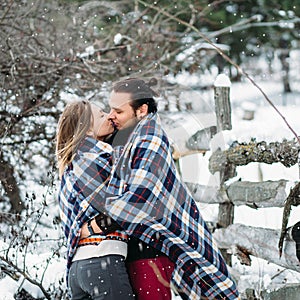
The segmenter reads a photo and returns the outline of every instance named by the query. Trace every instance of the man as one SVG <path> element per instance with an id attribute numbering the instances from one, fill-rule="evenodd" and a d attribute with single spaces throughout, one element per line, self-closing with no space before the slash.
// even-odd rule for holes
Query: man
<path id="1" fill-rule="evenodd" d="M 128 269 L 134 291 L 138 299 L 147 300 L 159 299 L 164 300 L 170 300 L 172 296 L 170 286 L 171 276 L 174 269 L 174 263 L 169 260 L 166 255 L 135 237 L 130 237 L 128 244 L 128 250 L 127 261 Z M 130 85 L 134 94 L 136 108 L 132 108 L 132 104 L 128 100 L 128 93 L 120 93 L 113 91 L 110 98 L 110 103 L 111 111 L 108 117 L 113 123 L 117 130 L 113 138 L 112 145 L 114 147 L 126 144 L 130 135 L 141 118 L 149 113 L 157 113 L 157 105 L 153 98 L 154 96 L 158 96 L 151 88 L 140 80 L 130 81 Z M 118 82 L 113 88 L 118 91 Z M 141 85 L 139 89 L 137 85 Z"/>
<path id="2" fill-rule="evenodd" d="M 106 208 L 110 216 L 118 222 L 126 231 L 129 235 L 143 241 L 147 246 L 152 247 L 165 255 L 158 254 L 156 260 L 166 256 L 176 265 L 171 280 L 183 299 L 240 299 L 235 284 L 229 274 L 225 263 L 206 225 L 199 212 L 195 202 L 179 176 L 172 158 L 172 154 L 167 136 L 161 127 L 154 99 L 156 94 L 150 87 L 153 81 L 148 84 L 139 79 L 133 78 L 119 82 L 114 85 L 110 100 L 111 111 L 109 117 L 118 129 L 134 128 L 119 157 L 115 158 L 108 190 L 113 196 L 108 198 L 106 202 Z M 147 264 L 156 272 L 159 281 L 169 288 L 169 277 L 163 277 L 151 257 Z M 137 295 L 137 299 L 149 300 L 154 299 L 171 299 L 166 297 L 154 296 L 147 298 L 147 294 L 150 290 L 144 290 L 143 282 L 139 282 L 144 292 L 142 296 Z M 149 268 L 145 272 L 144 284 L 147 280 Z M 140 273 L 140 277 L 144 274 L 142 269 Z"/>

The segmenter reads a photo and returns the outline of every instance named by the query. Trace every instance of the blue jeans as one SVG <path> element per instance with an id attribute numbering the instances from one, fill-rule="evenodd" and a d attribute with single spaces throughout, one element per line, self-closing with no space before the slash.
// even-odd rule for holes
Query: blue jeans
<path id="1" fill-rule="evenodd" d="M 117 255 L 110 255 L 108 256 L 86 259 L 73 262 L 70 269 L 69 278 L 69 285 L 71 292 L 72 300 L 85 300 L 89 299 L 98 300 L 131 300 L 135 299 L 129 279 L 125 265 L 124 257 Z"/>

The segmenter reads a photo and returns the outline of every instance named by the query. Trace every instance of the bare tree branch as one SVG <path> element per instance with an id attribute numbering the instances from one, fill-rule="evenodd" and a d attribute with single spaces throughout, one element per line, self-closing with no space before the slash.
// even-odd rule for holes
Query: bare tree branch
<path id="1" fill-rule="evenodd" d="M 7 258 L 0 255 L 0 261 L 2 261 L 6 263 L 10 268 L 11 269 L 6 268 L 6 273 L 15 280 L 20 278 L 20 274 L 21 275 L 27 280 L 34 285 L 40 288 L 40 289 L 43 293 L 46 299 L 51 300 L 51 296 L 45 289 L 41 283 L 36 280 L 32 279 L 27 273 L 21 270 L 18 266 L 8 259 Z"/>
<path id="2" fill-rule="evenodd" d="M 204 40 L 209 43 L 212 47 L 216 49 L 221 56 L 228 62 L 232 65 L 242 74 L 259 90 L 266 100 L 268 102 L 281 118 L 293 134 L 297 140 L 300 145 L 300 138 L 291 126 L 284 116 L 274 104 L 271 100 L 263 90 L 247 72 L 246 72 L 228 56 L 214 43 L 205 35 L 198 30 L 195 26 L 191 25 L 183 20 L 182 20 L 155 6 L 147 3 L 141 0 L 138 0 L 139 2 L 147 7 L 149 7 L 154 10 L 158 11 L 163 14 L 172 19 L 190 28 L 194 31 Z"/>

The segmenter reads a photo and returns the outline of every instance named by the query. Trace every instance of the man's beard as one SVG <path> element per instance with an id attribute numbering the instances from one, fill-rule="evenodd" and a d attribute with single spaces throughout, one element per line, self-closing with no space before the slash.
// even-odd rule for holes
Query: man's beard
<path id="1" fill-rule="evenodd" d="M 130 135 L 133 131 L 137 123 L 135 124 L 130 125 L 132 126 L 125 127 L 125 128 L 121 130 L 117 130 L 117 128 L 110 138 L 106 142 L 110 143 L 113 147 L 118 146 L 122 146 L 126 144 L 128 139 Z"/>

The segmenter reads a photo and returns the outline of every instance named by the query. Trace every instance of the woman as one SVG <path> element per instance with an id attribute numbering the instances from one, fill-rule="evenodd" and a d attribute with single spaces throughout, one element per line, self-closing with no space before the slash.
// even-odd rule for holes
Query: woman
<path id="1" fill-rule="evenodd" d="M 58 125 L 56 152 L 58 163 L 59 177 L 61 181 L 58 197 L 60 208 L 62 225 L 67 241 L 67 283 L 70 289 L 72 300 L 83 299 L 93 299 L 120 300 L 135 299 L 129 281 L 124 262 L 127 254 L 127 236 L 116 223 L 109 218 L 95 210 L 90 204 L 91 200 L 95 199 L 104 206 L 106 186 L 111 170 L 112 150 L 111 146 L 103 142 L 104 138 L 113 132 L 114 128 L 104 112 L 95 105 L 85 101 L 69 103 L 61 115 Z M 88 237 L 84 237 L 88 231 Z"/>

